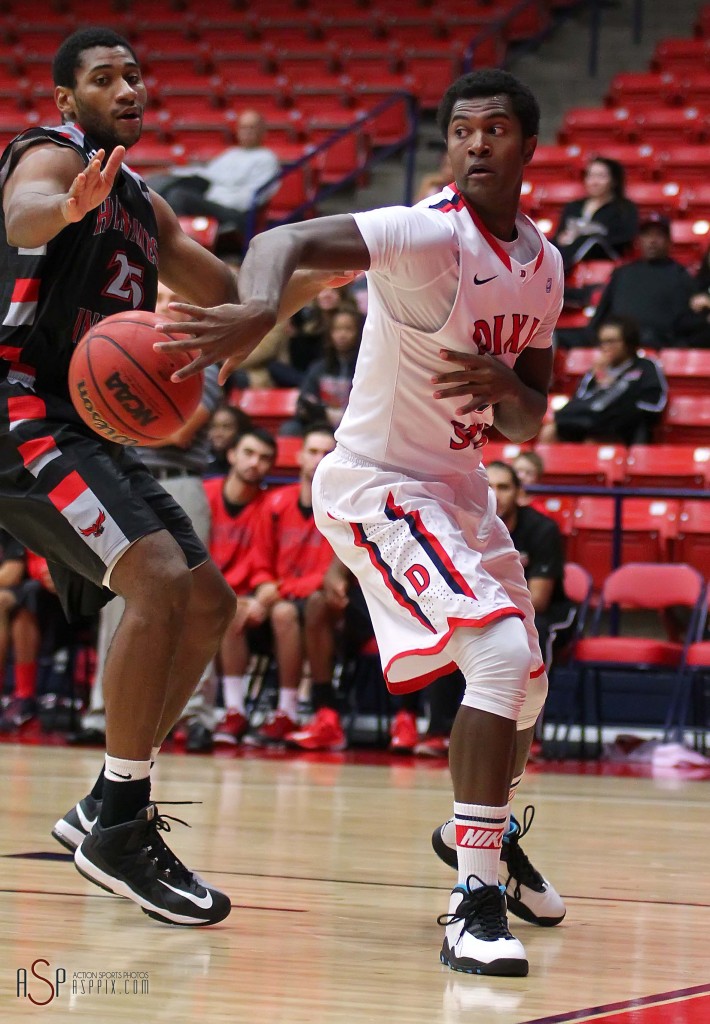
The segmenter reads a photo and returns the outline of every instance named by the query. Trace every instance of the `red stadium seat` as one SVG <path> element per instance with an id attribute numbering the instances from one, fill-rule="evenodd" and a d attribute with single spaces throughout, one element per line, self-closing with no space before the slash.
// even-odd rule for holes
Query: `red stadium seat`
<path id="1" fill-rule="evenodd" d="M 707 179 L 707 147 L 701 145 L 669 144 L 659 150 L 661 178 L 668 177 L 685 185 L 695 182 L 704 183 Z"/>
<path id="2" fill-rule="evenodd" d="M 652 70 L 671 73 L 677 76 L 691 74 L 695 71 L 709 70 L 710 66 L 710 41 L 705 39 L 667 39 L 658 43 L 652 58 L 651 65 Z"/>
<path id="3" fill-rule="evenodd" d="M 619 107 L 614 109 L 598 108 L 577 108 L 567 111 L 559 135 L 559 142 L 563 144 L 575 144 L 586 146 L 591 144 L 603 146 L 606 141 L 631 141 L 637 129 L 634 123 L 630 121 L 627 109 Z"/>
<path id="4" fill-rule="evenodd" d="M 654 146 L 658 146 L 668 143 L 686 142 L 690 144 L 704 141 L 706 130 L 701 112 L 696 106 L 683 108 L 651 109 L 630 116 L 629 120 L 635 125 L 634 132 L 637 137 Z"/>
<path id="5" fill-rule="evenodd" d="M 574 145 L 539 145 L 536 150 L 532 162 L 526 169 L 525 175 L 527 180 L 531 181 L 536 186 L 543 185 L 548 182 L 555 182 L 569 180 L 577 183 L 577 188 L 581 187 L 581 177 L 585 162 L 583 155 L 579 147 Z"/>
<path id="6" fill-rule="evenodd" d="M 249 415 L 254 423 L 274 431 L 285 421 L 294 416 L 299 389 L 259 388 L 245 390 L 234 396 L 236 402 L 230 395 L 230 402 L 239 406 L 242 410 Z"/>
<path id="7" fill-rule="evenodd" d="M 706 579 L 710 579 L 710 501 L 697 499 L 683 501 L 680 508 L 678 520 L 677 533 L 672 545 L 672 555 L 675 560 L 686 562 L 697 568 Z"/>
<path id="8" fill-rule="evenodd" d="M 535 451 L 542 458 L 545 468 L 541 482 L 547 484 L 585 484 L 610 486 L 622 478 L 626 457 L 626 448 L 619 445 L 608 445 L 558 443 L 554 444 L 536 444 Z"/>
<path id="9" fill-rule="evenodd" d="M 536 496 L 535 507 L 554 520 L 558 526 L 563 536 L 568 537 L 572 529 L 576 498 L 568 495 L 557 496 L 553 495 Z"/>
<path id="10" fill-rule="evenodd" d="M 299 472 L 299 455 L 302 449 L 303 441 L 301 437 L 277 436 L 277 450 L 273 470 L 281 475 L 296 478 Z"/>
<path id="11" fill-rule="evenodd" d="M 604 584 L 592 627 L 592 635 L 581 638 L 576 642 L 573 653 L 573 665 L 579 672 L 576 708 L 570 708 L 567 724 L 567 731 L 575 718 L 581 719 L 583 742 L 586 724 L 587 686 L 592 686 L 598 749 L 601 754 L 603 717 L 602 694 L 602 673 L 609 684 L 621 671 L 626 676 L 638 672 L 643 682 L 643 673 L 653 670 L 673 675 L 683 668 L 687 650 L 696 633 L 703 614 L 705 598 L 705 584 L 701 575 L 689 565 L 658 565 L 652 562 L 634 562 L 621 567 L 609 575 Z M 688 613 L 684 637 L 664 639 L 673 608 L 684 607 Z M 627 624 L 627 611 L 655 613 L 655 628 L 649 637 L 647 629 L 639 629 L 636 618 Z M 677 690 L 674 686 L 668 710 L 669 715 L 674 706 Z M 620 618 L 609 614 L 614 605 L 620 614 Z"/>
<path id="12" fill-rule="evenodd" d="M 710 183 L 704 182 L 693 182 L 685 186 L 683 193 L 683 212 L 685 216 L 694 220 L 701 219 L 706 219 L 710 220 Z"/>
<path id="13" fill-rule="evenodd" d="M 628 451 L 624 480 L 624 484 L 631 487 L 664 487 L 703 488 L 707 486 L 710 478 L 710 448 L 681 445 L 660 445 L 632 445 Z"/>
<path id="14" fill-rule="evenodd" d="M 695 220 L 675 220 L 671 222 L 672 257 L 687 266 L 692 266 L 700 262 L 710 242 L 710 218 Z"/>
<path id="15" fill-rule="evenodd" d="M 403 68 L 406 73 L 412 76 L 418 84 L 417 97 L 421 106 L 425 109 L 436 109 L 442 96 L 450 84 L 462 73 L 462 53 L 459 45 L 443 42 L 438 47 L 425 45 L 419 39 L 414 45 L 406 47 L 403 52 Z M 355 74 L 351 67 L 350 73 Z"/>
<path id="16" fill-rule="evenodd" d="M 219 228 L 219 223 L 214 217 L 198 216 L 180 216 L 178 219 L 183 230 L 186 234 L 209 250 L 214 251 Z"/>
<path id="17" fill-rule="evenodd" d="M 481 458 L 484 465 L 487 465 L 495 461 L 499 461 L 510 463 L 524 450 L 522 446 L 518 444 L 506 441 L 489 441 L 481 450 Z"/>
<path id="18" fill-rule="evenodd" d="M 657 108 L 660 100 L 667 103 L 679 102 L 681 95 L 678 82 L 674 75 L 661 72 L 625 72 L 614 75 L 606 99 L 608 106 L 624 106 L 637 112 L 640 105 L 646 108 Z"/>
<path id="19" fill-rule="evenodd" d="M 684 195 L 678 183 L 674 181 L 667 181 L 663 182 L 643 182 L 629 183 L 626 188 L 626 196 L 640 208 L 641 216 L 646 212 L 653 211 L 662 213 L 670 217 L 678 216 L 683 204 Z"/>
<path id="20" fill-rule="evenodd" d="M 702 446 L 710 446 L 710 395 L 681 395 L 671 394 L 660 426 L 660 440 L 676 444 L 681 443 Z"/>
<path id="21" fill-rule="evenodd" d="M 591 368 L 599 354 L 596 348 L 577 347 L 568 350 L 562 356 L 560 368 L 558 374 L 558 384 L 561 390 L 571 395 L 574 391 L 582 376 Z M 585 264 L 579 264 L 580 268 Z"/>
<path id="22" fill-rule="evenodd" d="M 637 560 L 660 562 L 667 560 L 671 543 L 675 537 L 678 522 L 679 502 L 675 500 L 640 498 L 626 498 L 622 507 L 622 540 L 621 557 L 623 563 Z M 612 566 L 614 507 L 612 499 L 603 497 L 580 497 L 577 502 L 567 544 L 567 557 L 585 566 L 593 576 L 596 591 L 600 589 Z"/>
<path id="23" fill-rule="evenodd" d="M 675 394 L 707 394 L 710 390 L 710 351 L 703 349 L 680 349 L 670 348 L 661 350 L 658 354 L 658 358 L 669 384 L 671 391 Z"/>
<path id="24" fill-rule="evenodd" d="M 597 155 L 603 155 L 622 163 L 626 171 L 628 180 L 651 180 L 658 176 L 658 170 L 659 156 L 648 143 L 620 143 L 612 141 L 592 147 L 586 145 L 582 147 L 585 163 Z"/>

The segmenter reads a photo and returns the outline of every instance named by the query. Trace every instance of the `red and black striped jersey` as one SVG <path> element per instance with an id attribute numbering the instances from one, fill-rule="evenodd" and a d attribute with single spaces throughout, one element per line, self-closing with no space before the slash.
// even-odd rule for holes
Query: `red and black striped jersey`
<path id="1" fill-rule="evenodd" d="M 157 295 L 158 259 L 157 223 L 147 184 L 124 164 L 107 199 L 77 223 L 68 225 L 46 244 L 33 250 L 8 245 L 5 221 L 0 205 L 0 379 L 36 387 L 39 392 L 67 396 L 67 370 L 74 346 L 91 326 L 108 315 L 135 309 L 154 309 Z M 74 149 L 87 165 L 97 149 L 77 124 L 63 124 L 56 127 L 35 127 L 19 135 L 7 146 L 0 159 L 0 192 L 28 147 L 49 143 Z"/>

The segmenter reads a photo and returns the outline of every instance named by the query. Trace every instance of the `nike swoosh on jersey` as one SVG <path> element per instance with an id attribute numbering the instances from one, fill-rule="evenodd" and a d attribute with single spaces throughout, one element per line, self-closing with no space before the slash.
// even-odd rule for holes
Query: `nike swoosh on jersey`
<path id="1" fill-rule="evenodd" d="M 207 889 L 205 897 L 199 897 L 191 893 L 174 887 L 162 879 L 158 879 L 163 885 L 175 893 L 187 899 L 202 909 L 208 909 L 212 906 L 213 902 L 211 893 Z"/>
<path id="2" fill-rule="evenodd" d="M 489 282 L 495 279 L 499 275 L 494 275 L 488 278 L 479 280 L 477 274 L 474 277 L 474 284 L 481 285 Z"/>
<path id="3" fill-rule="evenodd" d="M 76 809 L 77 815 L 82 826 L 88 834 L 96 823 L 98 819 L 98 815 L 95 819 L 88 819 L 83 812 L 80 806 L 77 804 Z"/>

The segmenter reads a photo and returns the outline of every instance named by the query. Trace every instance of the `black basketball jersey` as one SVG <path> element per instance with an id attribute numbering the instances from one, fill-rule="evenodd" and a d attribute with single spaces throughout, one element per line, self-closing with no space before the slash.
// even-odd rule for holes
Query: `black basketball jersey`
<path id="1" fill-rule="evenodd" d="M 143 179 L 124 164 L 107 199 L 77 223 L 68 225 L 45 245 L 33 250 L 8 245 L 4 215 L 0 207 L 0 379 L 36 388 L 38 392 L 67 396 L 67 372 L 74 346 L 92 325 L 108 315 L 135 309 L 154 309 L 157 296 L 158 260 L 157 223 L 148 188 Z M 0 159 L 0 187 L 1 191 L 21 155 L 32 145 L 49 142 L 76 150 L 87 165 L 97 149 L 76 124 L 63 124 L 53 128 L 37 127 L 20 134 L 8 145 Z"/>

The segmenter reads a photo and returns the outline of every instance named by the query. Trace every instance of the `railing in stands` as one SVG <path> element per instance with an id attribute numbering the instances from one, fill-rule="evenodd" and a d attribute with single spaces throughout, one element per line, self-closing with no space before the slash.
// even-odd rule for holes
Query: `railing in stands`
<path id="1" fill-rule="evenodd" d="M 290 175 L 302 174 L 315 164 L 317 157 L 326 152 L 346 136 L 366 132 L 367 126 L 375 123 L 380 115 L 400 104 L 404 104 L 407 127 L 405 134 L 391 143 L 377 148 L 362 165 L 358 166 L 333 183 L 315 190 L 314 194 L 278 221 L 270 222 L 269 227 L 301 220 L 307 214 L 316 212 L 318 204 L 333 194 L 347 187 L 354 181 L 367 173 L 370 169 L 401 150 L 405 150 L 405 165 L 403 181 L 403 205 L 410 205 L 413 192 L 414 166 L 419 118 L 418 105 L 415 97 L 408 93 L 394 93 L 369 110 L 356 117 L 350 125 L 338 131 L 310 150 L 300 159 L 286 168 L 257 191 L 252 205 L 248 213 L 245 240 L 246 245 L 258 230 L 262 209 L 266 202 L 265 197 L 273 191 L 274 185 L 279 184 Z"/>
<path id="2" fill-rule="evenodd" d="M 618 568 L 621 563 L 623 528 L 622 524 L 623 504 L 624 499 L 636 497 L 665 498 L 683 500 L 710 499 L 710 490 L 666 487 L 634 487 L 557 484 L 537 484 L 526 485 L 526 491 L 533 495 L 572 496 L 594 496 L 612 498 L 614 505 L 612 536 L 612 569 Z"/>

